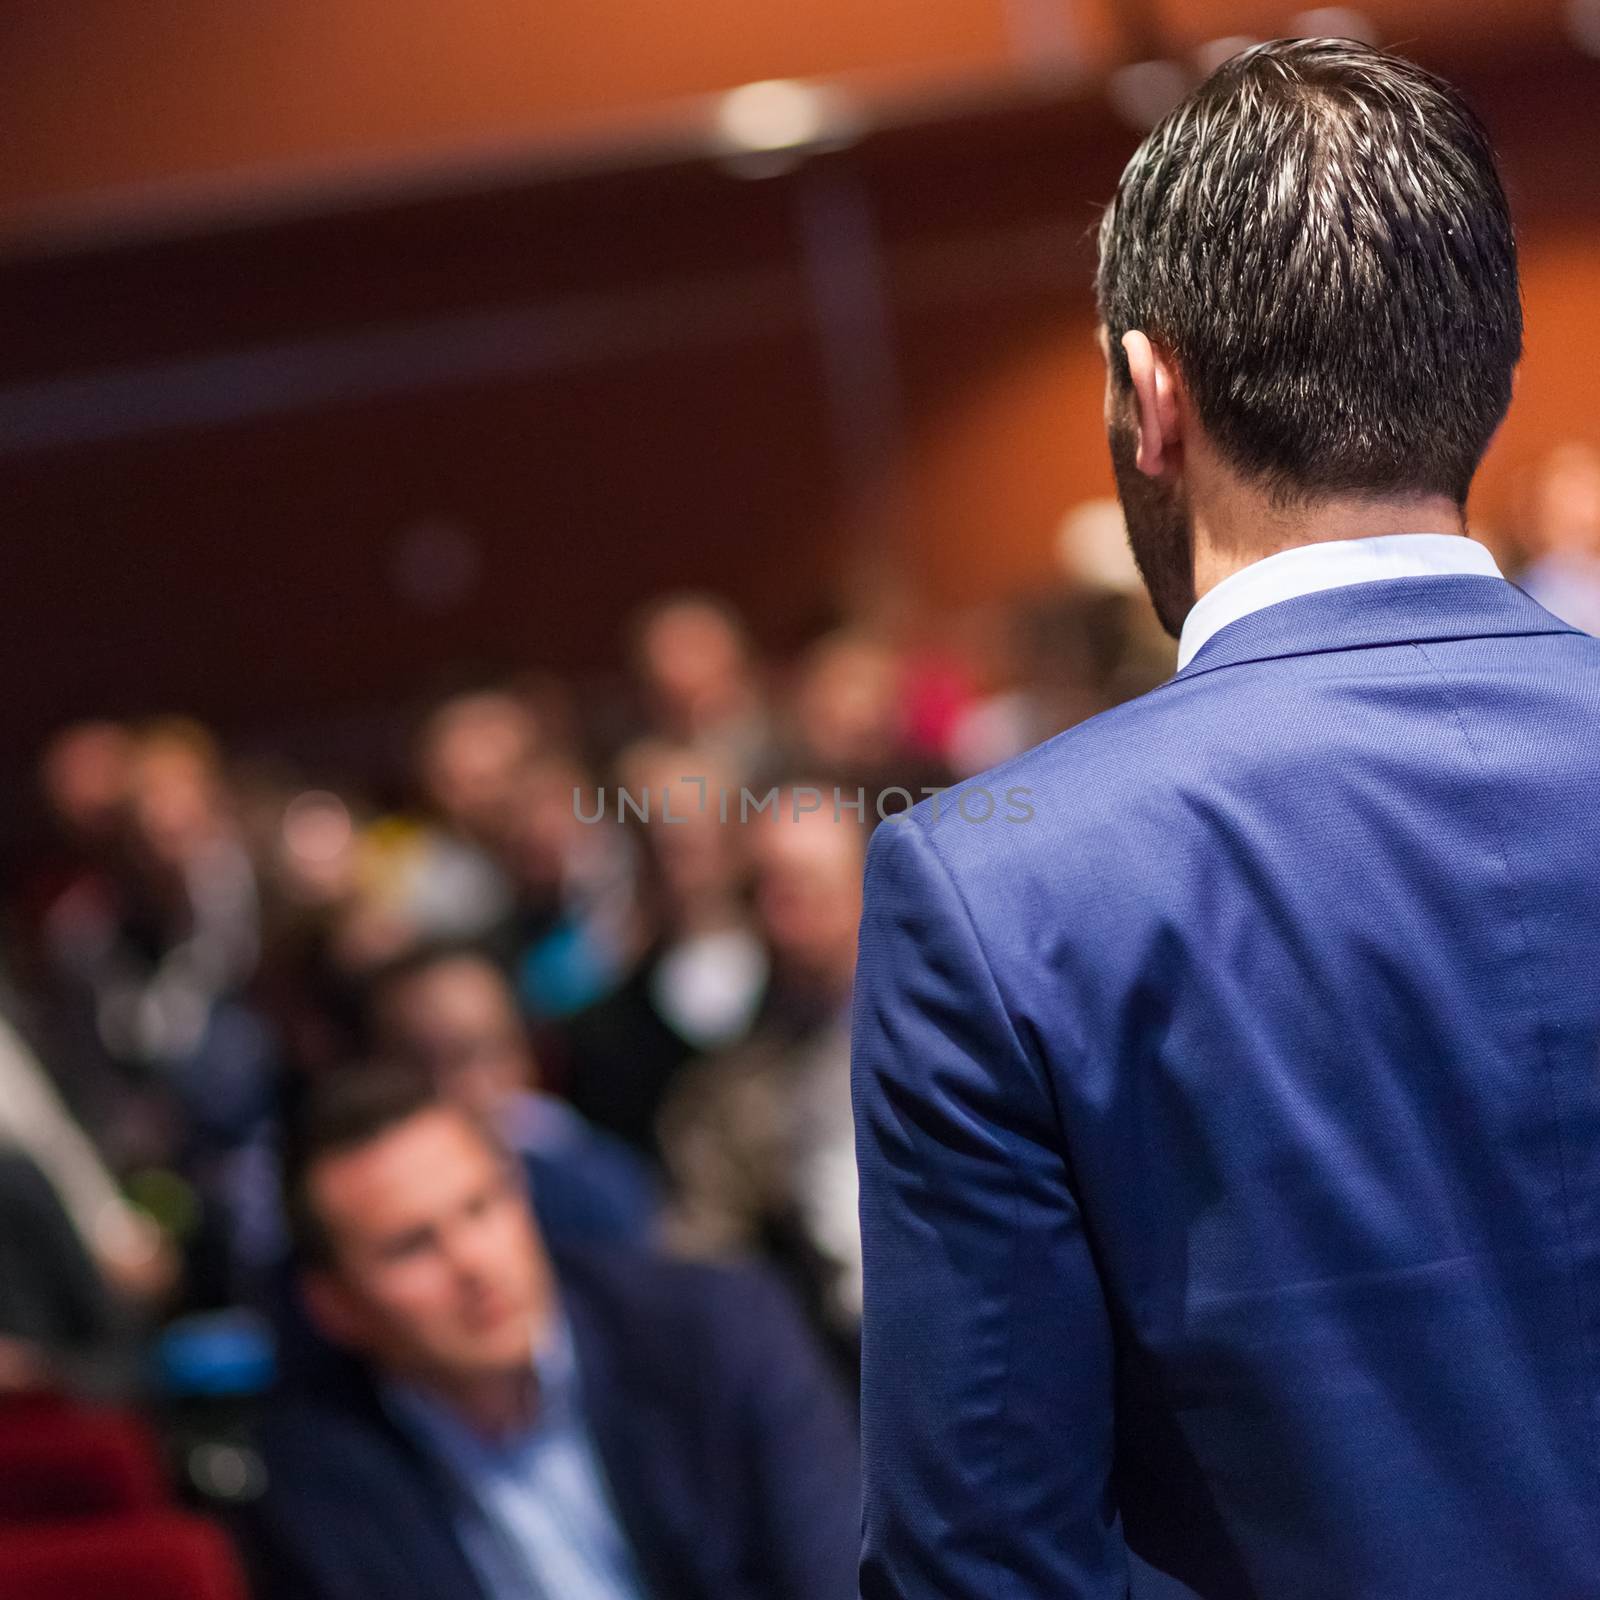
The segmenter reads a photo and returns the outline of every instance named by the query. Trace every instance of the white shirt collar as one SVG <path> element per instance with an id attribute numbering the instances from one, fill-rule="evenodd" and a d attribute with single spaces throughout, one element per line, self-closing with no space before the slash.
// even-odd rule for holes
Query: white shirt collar
<path id="1" fill-rule="evenodd" d="M 1403 534 L 1316 543 L 1293 547 L 1256 561 L 1225 578 L 1196 602 L 1182 626 L 1178 652 L 1178 670 L 1185 668 L 1204 644 L 1223 627 L 1269 605 L 1327 589 L 1384 579 L 1433 575 L 1466 574 L 1498 577 L 1502 574 L 1488 549 L 1469 537 L 1445 534 Z"/>

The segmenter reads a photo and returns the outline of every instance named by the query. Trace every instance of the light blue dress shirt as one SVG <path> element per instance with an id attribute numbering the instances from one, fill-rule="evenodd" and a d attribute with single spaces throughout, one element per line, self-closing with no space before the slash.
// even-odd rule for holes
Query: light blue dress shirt
<path id="1" fill-rule="evenodd" d="M 392 1416 L 445 1472 L 460 1494 L 455 1514 L 459 1538 L 489 1600 L 645 1600 L 646 1592 L 611 1500 L 604 1473 L 584 1416 L 580 1376 L 569 1325 L 559 1317 L 548 1341 L 534 1355 L 539 1400 L 534 1425 L 505 1440 L 486 1440 L 436 1397 L 410 1386 L 386 1385 L 383 1396 Z"/>
<path id="2" fill-rule="evenodd" d="M 1467 537 L 1448 534 L 1404 534 L 1322 542 L 1292 547 L 1245 566 L 1210 589 L 1191 610 L 1181 630 L 1177 666 L 1182 671 L 1206 641 L 1230 623 L 1269 605 L 1323 590 L 1370 581 L 1431 575 L 1470 574 L 1498 577 L 1501 573 L 1489 549 Z"/>

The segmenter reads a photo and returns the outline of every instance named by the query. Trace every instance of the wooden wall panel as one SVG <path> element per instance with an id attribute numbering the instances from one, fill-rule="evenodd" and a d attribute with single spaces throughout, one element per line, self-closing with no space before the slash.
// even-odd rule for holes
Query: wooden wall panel
<path id="1" fill-rule="evenodd" d="M 747 184 L 700 166 L 446 196 L 228 232 L 0 264 L 0 491 L 6 507 L 8 622 L 0 637 L 0 773 L 19 770 L 38 736 L 65 715 L 187 705 L 243 732 L 416 694 L 454 665 L 475 661 L 590 669 L 613 660 L 617 625 L 637 598 L 667 583 L 714 582 L 738 599 L 771 642 L 790 642 L 818 619 L 866 559 L 949 605 L 1010 593 L 1049 572 L 1049 542 L 1062 511 L 1108 488 L 1088 293 L 1091 225 L 1137 135 L 1092 95 L 1066 103 L 1021 103 L 904 129 L 786 177 Z M 1527 464 L 1557 438 L 1598 435 L 1587 402 L 1600 358 L 1600 65 L 1575 58 L 1547 67 L 1485 66 L 1468 81 L 1504 150 L 1523 237 L 1530 342 L 1514 412 L 1483 476 L 1482 513 L 1503 520 Z M 887 373 L 841 411 L 820 319 L 815 198 L 828 191 L 882 253 L 860 290 L 887 316 Z M 396 543 L 429 522 L 462 530 L 477 546 L 477 578 L 444 610 L 407 605 L 390 582 Z M 873 451 L 851 455 L 851 420 L 865 406 L 878 430 Z"/>
<path id="2" fill-rule="evenodd" d="M 802 5 L 743 0 L 234 0 L 72 0 L 45 5 L 12 2 L 0 10 L 0 103 L 7 107 L 7 160 L 0 164 L 0 211 L 16 220 L 46 203 L 136 184 L 203 178 L 242 186 L 526 143 L 646 117 L 674 99 L 777 76 L 862 76 L 874 84 L 901 85 L 994 75 L 1017 64 L 1036 39 L 1060 38 L 1088 67 L 1104 67 L 1114 39 L 1106 0 L 808 0 Z"/>

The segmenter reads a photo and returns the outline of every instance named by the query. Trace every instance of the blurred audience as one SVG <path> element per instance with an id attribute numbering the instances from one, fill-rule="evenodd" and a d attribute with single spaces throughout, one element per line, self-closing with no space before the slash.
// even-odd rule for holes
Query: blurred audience
<path id="1" fill-rule="evenodd" d="M 676 1194 L 668 1236 L 680 1249 L 696 1255 L 764 1254 L 788 1277 L 831 1346 L 849 1366 L 859 1333 L 861 1268 L 849 1064 L 849 1008 L 860 911 L 866 828 L 850 814 L 834 815 L 832 806 L 795 812 L 795 789 L 784 790 L 778 810 L 750 826 L 747 843 L 753 867 L 757 923 L 771 953 L 772 976 L 767 1003 L 748 1041 L 687 1071 L 662 1111 L 661 1142 Z"/>
<path id="2" fill-rule="evenodd" d="M 71 1115 L 35 1054 L 0 1014 L 0 1147 L 27 1161 L 51 1189 L 90 1266 L 112 1291 L 137 1304 L 157 1304 L 174 1287 L 177 1267 L 170 1245 L 155 1222 L 127 1200 L 92 1143 Z"/>
<path id="3" fill-rule="evenodd" d="M 128 730 L 113 722 L 90 721 L 71 725 L 58 732 L 47 744 L 40 761 L 39 774 L 42 797 L 57 834 L 60 869 L 68 879 L 96 870 L 114 870 L 123 843 L 134 741 Z"/>
<path id="4" fill-rule="evenodd" d="M 530 708 L 508 691 L 488 690 L 457 695 L 441 703 L 425 721 L 417 741 L 416 783 L 427 808 L 426 825 L 404 836 L 409 858 L 402 908 L 411 937 L 425 939 L 484 936 L 511 913 L 511 887 L 496 856 L 508 829 L 518 776 L 539 745 L 540 731 Z"/>
<path id="5" fill-rule="evenodd" d="M 45 744 L 37 773 L 48 832 L 12 865 L 0 1047 L 0 1387 L 136 1392 L 150 1374 L 192 1492 L 261 1503 L 259 1540 L 280 1595 L 832 1596 L 853 1593 L 854 1476 L 849 1409 L 834 1386 L 856 1363 L 861 1271 L 848 1070 L 848 1020 L 865 838 L 880 819 L 1131 691 L 1167 658 L 1146 649 L 1146 618 L 1104 563 L 1066 560 L 1055 582 L 1007 610 L 999 662 L 887 580 L 788 658 L 759 657 L 738 615 L 712 595 L 673 594 L 642 610 L 625 636 L 633 705 L 622 717 L 600 683 L 481 681 L 356 740 L 363 766 L 302 771 L 272 751 L 231 752 L 190 719 L 73 723 Z M 360 1112 L 366 1084 L 404 1081 L 400 1102 Z M 275 1358 L 285 1396 L 260 1398 Z"/>
<path id="6" fill-rule="evenodd" d="M 839 631 L 814 644 L 801 660 L 791 698 L 794 743 L 787 757 L 795 767 L 824 773 L 879 775 L 900 750 L 900 710 L 905 694 L 904 663 L 891 646 L 869 634 Z"/>
<path id="7" fill-rule="evenodd" d="M 741 786 L 733 768 L 697 748 L 652 740 L 630 746 L 617 761 L 618 785 L 606 797 L 635 824 L 640 845 L 640 913 L 647 935 L 641 958 L 611 994 L 571 1018 L 564 1031 L 568 1067 L 567 1092 L 580 1111 L 652 1157 L 656 1156 L 656 1123 L 661 1104 L 676 1076 L 689 1059 L 742 1038 L 755 1021 L 768 988 L 769 957 L 751 921 L 739 840 Z"/>
<path id="8" fill-rule="evenodd" d="M 97 810 L 100 871 L 85 872 L 48 910 L 43 931 L 52 970 L 93 1018 L 95 1036 L 109 1057 L 136 1078 L 162 1079 L 179 1087 L 186 1111 L 205 1123 L 236 1121 L 238 1084 L 218 1082 L 232 1056 L 232 1041 L 219 1040 L 239 1024 L 229 1007 L 254 970 L 259 951 L 259 910 L 254 873 L 229 807 L 218 748 L 204 728 L 176 717 L 137 730 L 127 750 L 119 840 L 114 845 L 107 814 Z"/>
<path id="9" fill-rule="evenodd" d="M 439 819 L 457 838 L 475 843 L 487 853 L 495 849 L 506 835 L 518 776 L 541 744 L 541 733 L 531 708 L 515 695 L 502 690 L 484 690 L 449 698 L 428 717 L 419 739 L 418 772 L 420 788 Z"/>
<path id="10" fill-rule="evenodd" d="M 1530 560 L 1519 576 L 1520 586 L 1550 612 L 1586 632 L 1600 636 L 1600 450 L 1587 443 L 1568 442 L 1555 448 L 1540 464 L 1534 478 L 1531 509 L 1521 538 Z"/>
<path id="11" fill-rule="evenodd" d="M 176 1205 L 196 1217 L 190 1281 L 197 1295 L 224 1303 L 239 1290 L 238 1223 L 256 1205 L 261 1190 L 253 1152 L 268 1135 L 277 1073 L 274 1036 L 249 999 L 262 947 L 258 881 L 235 810 L 220 748 L 207 730 L 184 718 L 163 718 L 130 730 L 125 744 L 81 731 L 72 745 L 80 761 L 88 738 L 98 779 L 77 792 L 99 797 L 73 813 L 83 868 L 45 910 L 29 969 L 39 973 L 38 991 L 29 996 L 51 1067 L 64 1098 L 118 1172 L 159 1169 L 169 1195 L 186 1194 Z M 45 784 L 60 802 L 60 744 L 47 753 Z"/>
<path id="12" fill-rule="evenodd" d="M 504 842 L 504 864 L 512 885 L 513 907 L 503 935 L 520 1002 L 531 1017 L 550 1021 L 568 1017 L 611 991 L 637 955 L 642 933 L 635 906 L 636 848 L 613 813 L 591 821 L 598 784 L 586 765 L 573 754 L 551 753 L 528 762 L 517 777 Z"/>
<path id="13" fill-rule="evenodd" d="M 469 948 L 421 949 L 377 977 L 372 1000 L 374 1046 L 382 1056 L 426 1071 L 442 1095 L 457 1101 L 495 1131 L 525 1166 L 542 1231 L 558 1244 L 613 1243 L 643 1248 L 649 1244 L 658 1201 L 655 1184 L 642 1160 L 621 1141 L 590 1126 L 571 1106 L 539 1088 L 540 1074 L 512 988 L 503 971 L 489 957 Z"/>
<path id="14" fill-rule="evenodd" d="M 140 1341 L 175 1287 L 178 1261 L 158 1225 L 126 1199 L 80 1126 L 74 1120 L 27 1043 L 0 1014 L 0 1395 L 50 1389 L 98 1399 L 133 1396 L 139 1392 Z"/>
<path id="15" fill-rule="evenodd" d="M 1110 592 L 1066 591 L 1033 600 L 1002 621 L 1000 687 L 976 703 L 956 725 L 951 740 L 952 763 L 962 776 L 971 776 L 997 765 L 1114 703 L 1111 683 L 1121 655 L 1123 598 Z"/>
<path id="16" fill-rule="evenodd" d="M 348 1366 L 279 1401 L 261 1431 L 269 1485 L 252 1518 L 270 1595 L 304 1600 L 361 1594 L 415 1600 L 676 1596 L 696 1600 L 782 1595 L 798 1600 L 844 1600 L 855 1593 L 858 1494 L 851 1414 L 781 1296 L 755 1277 L 647 1257 L 551 1255 L 498 1143 L 458 1102 L 440 1101 L 412 1075 L 357 1070 L 331 1076 L 305 1108 L 288 1182 L 307 1304 L 322 1333 L 351 1356 Z"/>
<path id="17" fill-rule="evenodd" d="M 773 735 L 764 684 L 741 619 L 725 602 L 707 594 L 676 594 L 657 599 L 636 616 L 631 627 L 630 656 L 642 703 L 643 734 L 704 751 L 739 778 L 761 769 L 770 755 Z"/>
<path id="18" fill-rule="evenodd" d="M 1086 718 L 1151 689 L 1170 675 L 1176 662 L 1173 644 L 1162 632 L 1145 595 L 1125 537 L 1120 510 L 1115 501 L 1089 501 L 1075 508 L 1062 522 L 1055 549 L 1060 578 L 1052 585 L 986 621 L 990 692 L 970 707 L 952 730 L 948 753 L 956 773 L 965 778 L 993 767 Z"/>
<path id="19" fill-rule="evenodd" d="M 134 1326 L 55 1190 L 29 1154 L 0 1133 L 0 1396 L 55 1391 L 96 1398 L 124 1397 L 136 1393 L 138 1350 L 133 1338 Z"/>

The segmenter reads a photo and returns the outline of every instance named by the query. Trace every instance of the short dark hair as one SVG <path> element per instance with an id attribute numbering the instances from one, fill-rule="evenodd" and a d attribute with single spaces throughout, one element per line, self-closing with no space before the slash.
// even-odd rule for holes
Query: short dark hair
<path id="1" fill-rule="evenodd" d="M 372 968 L 363 978 L 360 995 L 366 1047 L 380 1057 L 384 1052 L 375 1024 L 378 1009 L 385 997 L 417 978 L 430 974 L 439 968 L 464 963 L 480 969 L 489 969 L 500 979 L 514 1000 L 516 989 L 503 963 L 484 941 L 462 937 L 431 939 L 417 943 Z"/>
<path id="2" fill-rule="evenodd" d="M 1304 39 L 1265 43 L 1229 59 L 1162 120 L 1135 153 L 1101 222 L 1097 296 L 1119 386 L 1129 381 L 1122 334 L 1142 329 L 1176 359 L 1201 421 L 1225 458 L 1288 504 L 1342 494 L 1445 493 L 1464 506 L 1474 472 L 1508 406 L 1523 333 L 1515 245 L 1509 211 L 1486 130 L 1455 88 L 1401 57 L 1346 40 Z"/>
<path id="3" fill-rule="evenodd" d="M 404 1063 L 380 1062 L 339 1067 L 320 1076 L 304 1090 L 286 1129 L 283 1153 L 283 1192 L 291 1242 L 298 1266 L 324 1268 L 333 1265 L 336 1255 L 330 1234 L 311 1197 L 311 1179 L 317 1166 L 328 1158 L 358 1150 L 422 1113 L 445 1108 L 470 1123 L 496 1152 L 503 1154 L 493 1134 L 457 1103 L 441 1095 L 430 1074 Z"/>

